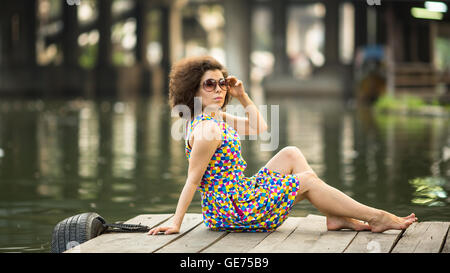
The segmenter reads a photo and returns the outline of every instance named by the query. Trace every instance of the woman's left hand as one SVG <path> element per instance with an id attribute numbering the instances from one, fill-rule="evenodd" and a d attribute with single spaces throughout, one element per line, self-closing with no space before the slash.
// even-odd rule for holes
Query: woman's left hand
<path id="1" fill-rule="evenodd" d="M 227 79 L 229 87 L 229 93 L 234 97 L 238 98 L 244 95 L 245 94 L 245 90 L 242 81 L 237 79 L 235 76 L 228 76 Z"/>

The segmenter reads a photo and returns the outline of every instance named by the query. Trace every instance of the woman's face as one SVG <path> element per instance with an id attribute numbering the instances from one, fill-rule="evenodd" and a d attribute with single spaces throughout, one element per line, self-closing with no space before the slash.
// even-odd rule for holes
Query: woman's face
<path id="1" fill-rule="evenodd" d="M 197 97 L 201 97 L 203 109 L 206 107 L 210 107 L 214 109 L 221 108 L 224 104 L 227 91 L 222 89 L 222 88 L 227 89 L 223 85 L 224 81 L 224 77 L 223 73 L 219 70 L 207 70 L 204 74 L 200 82 L 199 88 L 196 94 Z M 221 89 L 219 82 L 223 84 Z"/>

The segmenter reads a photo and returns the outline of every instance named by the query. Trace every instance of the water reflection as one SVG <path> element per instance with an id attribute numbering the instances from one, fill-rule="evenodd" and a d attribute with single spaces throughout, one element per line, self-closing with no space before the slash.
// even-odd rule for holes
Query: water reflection
<path id="1" fill-rule="evenodd" d="M 99 157 L 99 120 L 97 111 L 93 102 L 87 102 L 83 108 L 79 112 L 79 137 L 78 141 L 79 145 L 79 162 L 78 160 L 79 167 L 79 171 L 78 176 L 85 178 L 94 178 L 98 176 L 98 168 L 97 161 Z"/>
<path id="2" fill-rule="evenodd" d="M 171 117 L 165 96 L 125 101 L 100 100 L 45 101 L 1 100 L 0 105 L 0 252 L 48 251 L 51 232 L 57 221 L 81 212 L 96 211 L 110 221 L 124 220 L 141 213 L 173 213 L 186 177 L 188 164 L 184 154 L 184 141 L 171 138 L 171 126 L 177 120 Z M 267 105 L 280 105 L 280 124 L 279 147 L 274 151 L 260 151 L 262 140 L 242 140 L 243 155 L 248 164 L 246 175 L 252 175 L 283 147 L 293 145 L 300 148 L 313 168 L 323 180 L 363 203 L 404 215 L 413 211 L 423 220 L 450 221 L 449 199 L 450 125 L 447 119 L 374 115 L 370 109 L 346 109 L 340 101 L 319 99 L 273 99 L 266 100 Z M 302 216 L 319 212 L 307 202 L 302 202 L 293 209 L 292 216 Z M 200 213 L 200 197 L 197 193 L 189 211 Z"/>
<path id="3" fill-rule="evenodd" d="M 136 161 L 136 106 L 135 102 L 129 102 L 125 103 L 121 102 L 116 102 L 113 107 L 112 122 L 112 176 L 118 178 L 133 178 Z"/>
<path id="4" fill-rule="evenodd" d="M 445 179 L 437 177 L 427 177 L 423 178 L 416 178 L 408 182 L 415 188 L 414 197 L 411 202 L 414 204 L 430 206 L 444 206 L 449 202 L 447 193 L 443 187 L 448 183 Z"/>
<path id="5" fill-rule="evenodd" d="M 63 152 L 60 148 L 60 140 L 58 137 L 58 118 L 56 114 L 52 114 L 47 112 L 42 112 L 37 118 L 37 141 L 40 145 L 37 146 L 38 152 L 38 160 L 40 176 L 48 178 L 56 178 L 61 177 L 63 173 L 62 160 L 62 152 Z"/>

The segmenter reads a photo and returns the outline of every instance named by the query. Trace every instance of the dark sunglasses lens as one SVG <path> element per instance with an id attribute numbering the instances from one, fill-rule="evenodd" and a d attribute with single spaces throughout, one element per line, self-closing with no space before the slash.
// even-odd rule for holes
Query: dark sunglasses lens
<path id="1" fill-rule="evenodd" d="M 224 90 L 227 90 L 227 86 L 228 84 L 226 80 L 225 79 L 221 79 L 220 81 L 219 79 L 219 87 Z"/>
<path id="2" fill-rule="evenodd" d="M 204 82 L 204 87 L 206 91 L 213 91 L 216 87 L 216 81 L 212 79 L 209 79 Z"/>

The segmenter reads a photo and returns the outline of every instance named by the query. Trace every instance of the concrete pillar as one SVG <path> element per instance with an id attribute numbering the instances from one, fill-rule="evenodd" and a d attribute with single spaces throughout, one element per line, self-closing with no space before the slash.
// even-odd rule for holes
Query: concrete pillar
<path id="1" fill-rule="evenodd" d="M 395 45 L 396 47 L 395 39 L 396 41 L 395 30 L 396 28 L 395 23 L 396 21 L 394 17 L 394 12 L 392 3 L 388 3 L 386 12 L 387 40 L 387 49 L 386 47 L 387 61 L 387 93 L 392 96 L 395 91 L 395 70 L 396 50 Z"/>
<path id="2" fill-rule="evenodd" d="M 168 17 L 164 18 L 165 17 L 163 14 L 163 22 L 164 28 L 168 18 L 169 21 L 167 27 L 169 31 L 167 34 L 170 42 L 169 47 L 169 60 L 171 64 L 177 61 L 183 57 L 183 37 L 182 14 L 182 8 L 187 4 L 188 0 L 174 0 L 170 7 Z"/>
<path id="3" fill-rule="evenodd" d="M 358 0 L 353 2 L 355 9 L 355 49 L 359 49 L 358 48 L 367 44 L 367 5 L 364 1 L 360 1 Z"/>
<path id="4" fill-rule="evenodd" d="M 387 40 L 387 36 L 386 15 L 386 8 L 387 7 L 379 5 L 381 6 L 376 6 L 377 22 L 377 29 L 376 40 L 377 44 L 382 44 L 382 45 L 386 44 Z"/>
<path id="5" fill-rule="evenodd" d="M 367 43 L 372 46 L 376 44 L 377 40 L 377 8 L 371 6 L 367 8 Z"/>
<path id="6" fill-rule="evenodd" d="M 36 62 L 36 0 L 19 0 L 6 4 L 1 8 L 7 10 L 2 12 L 2 31 L 4 36 L 2 44 L 3 57 L 5 64 L 17 66 L 34 66 Z"/>
<path id="7" fill-rule="evenodd" d="M 230 75 L 234 75 L 243 81 L 244 86 L 248 87 L 250 82 L 250 64 L 251 24 L 250 1 L 234 0 L 224 1 L 225 11 L 225 41 L 226 63 Z M 250 92 L 249 88 L 246 90 Z"/>
<path id="8" fill-rule="evenodd" d="M 5 66 L 7 53 L 6 50 L 6 9 L 0 9 L 0 67 Z"/>
<path id="9" fill-rule="evenodd" d="M 111 26 L 112 22 L 111 13 L 112 0 L 102 0 L 98 1 L 99 7 L 98 26 L 100 37 L 99 43 L 98 60 L 98 67 L 103 67 L 111 65 L 112 47 L 111 38 Z"/>
<path id="10" fill-rule="evenodd" d="M 285 0 L 272 0 L 273 20 L 274 24 L 273 31 L 274 51 L 275 61 L 274 68 L 274 72 L 275 76 L 280 75 L 285 75 L 289 73 L 289 63 L 286 52 L 286 30 L 287 18 L 286 9 L 287 9 Z"/>
<path id="11" fill-rule="evenodd" d="M 325 56 L 326 64 L 335 64 L 339 63 L 339 2 L 334 0 L 330 0 L 325 2 L 326 11 L 325 22 Z"/>
<path id="12" fill-rule="evenodd" d="M 161 37 L 160 35 L 162 50 L 162 54 L 161 63 L 163 67 L 167 67 L 169 66 L 171 61 L 170 58 L 170 35 L 169 22 L 170 24 L 169 13 L 170 13 L 169 8 L 165 7 L 161 8 L 160 7 L 161 21 Z"/>
<path id="13" fill-rule="evenodd" d="M 65 65 L 73 67 L 78 65 L 78 58 L 79 54 L 78 45 L 77 39 L 78 39 L 78 30 L 77 5 L 67 5 L 66 1 L 62 1 L 63 15 L 63 19 L 64 29 L 62 33 L 62 39 L 63 59 Z"/>
<path id="14" fill-rule="evenodd" d="M 173 43 L 171 33 L 173 29 L 170 24 L 171 22 L 171 7 L 160 7 L 161 15 L 161 35 L 162 57 L 161 61 L 162 77 L 162 84 L 161 86 L 165 94 L 168 94 L 169 78 L 168 80 L 171 66 L 173 59 L 171 59 L 172 55 L 171 44 Z"/>
<path id="15" fill-rule="evenodd" d="M 37 17 L 37 0 L 26 0 L 26 7 L 24 11 L 26 20 L 26 24 L 25 28 L 26 28 L 24 35 L 25 41 L 24 40 L 25 46 L 24 51 L 26 60 L 25 63 L 32 66 L 36 65 L 36 43 L 37 31 L 36 27 Z"/>
<path id="16" fill-rule="evenodd" d="M 149 41 L 149 38 L 146 31 L 147 21 L 148 8 L 147 1 L 139 0 L 135 0 L 135 7 L 136 29 L 136 34 L 137 40 L 135 50 L 135 57 L 137 65 L 139 68 L 139 80 L 140 82 L 139 87 L 139 91 L 141 94 L 148 95 L 151 90 L 151 79 L 152 77 L 148 60 L 147 61 L 146 55 L 147 45 Z"/>
<path id="17" fill-rule="evenodd" d="M 410 32 L 409 38 L 410 56 L 410 60 L 413 62 L 418 62 L 419 60 L 419 54 L 418 49 L 419 51 L 418 28 L 419 27 L 416 23 L 412 23 L 408 26 L 409 28 L 409 34 Z"/>
<path id="18" fill-rule="evenodd" d="M 99 15 L 97 21 L 97 25 L 100 36 L 98 47 L 98 51 L 96 83 L 97 84 L 96 89 L 97 95 L 102 96 L 115 97 L 117 94 L 118 76 L 116 71 L 112 65 L 112 46 L 111 37 L 112 17 L 112 13 L 111 9 L 112 5 L 112 0 L 102 0 L 98 2 L 99 6 Z"/>
<path id="19" fill-rule="evenodd" d="M 432 61 L 432 52 L 435 49 L 431 47 L 431 23 L 429 22 L 425 22 L 424 24 L 420 24 L 417 29 L 417 46 L 418 50 L 417 54 L 417 58 L 419 62 L 431 63 Z"/>
<path id="20" fill-rule="evenodd" d="M 137 41 L 135 49 L 135 56 L 137 63 L 143 64 L 147 64 L 146 53 L 146 47 L 148 40 L 145 29 L 146 23 L 146 17 L 147 11 L 145 3 L 140 0 L 135 0 L 135 7 L 136 29 L 136 33 Z"/>
<path id="21" fill-rule="evenodd" d="M 11 35 L 12 37 L 11 28 L 11 19 L 12 13 L 11 6 L 7 5 L 4 8 L 0 9 L 0 61 L 0 65 L 4 67 L 8 66 L 11 62 L 12 42 Z"/>
<path id="22" fill-rule="evenodd" d="M 436 54 L 434 49 L 435 47 L 435 40 L 437 35 L 438 29 L 438 23 L 434 22 L 430 22 L 429 44 L 430 48 L 430 63 L 434 66 L 432 67 L 436 67 Z"/>

